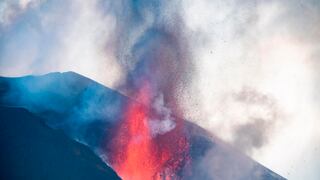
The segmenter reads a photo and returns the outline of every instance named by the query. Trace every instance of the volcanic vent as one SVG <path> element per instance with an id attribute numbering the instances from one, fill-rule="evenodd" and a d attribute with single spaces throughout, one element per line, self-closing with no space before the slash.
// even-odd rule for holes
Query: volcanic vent
<path id="1" fill-rule="evenodd" d="M 116 128 L 112 129 L 112 139 L 107 148 L 110 150 L 108 160 L 112 166 L 123 179 L 180 179 L 186 171 L 187 167 L 191 162 L 189 155 L 190 144 L 185 132 L 185 127 L 183 121 L 173 116 L 173 114 L 180 115 L 180 109 L 177 97 L 181 90 L 187 86 L 190 73 L 190 55 L 186 35 L 186 29 L 180 16 L 180 12 L 174 7 L 180 7 L 179 3 L 175 1 L 170 2 L 168 1 L 151 0 L 149 1 L 126 1 L 118 6 L 121 12 L 129 12 L 124 14 L 116 14 L 115 18 L 117 22 L 117 31 L 115 37 L 114 52 L 120 65 L 125 69 L 126 75 L 118 89 L 119 89 L 136 101 L 127 102 L 121 109 L 123 116 Z"/>
<path id="2" fill-rule="evenodd" d="M 185 131 L 183 121 L 177 119 L 172 116 L 170 110 L 163 106 L 163 97 L 161 96 L 154 102 L 151 101 L 150 94 L 150 89 L 146 83 L 138 92 L 137 96 L 141 103 L 138 103 L 134 101 L 128 103 L 125 108 L 124 117 L 115 129 L 114 136 L 108 149 L 112 149 L 109 155 L 109 160 L 111 164 L 120 176 L 124 179 L 140 180 L 141 179 L 181 179 L 183 172 L 190 162 L 188 137 L 185 135 Z M 158 109 L 160 105 L 163 109 Z"/>

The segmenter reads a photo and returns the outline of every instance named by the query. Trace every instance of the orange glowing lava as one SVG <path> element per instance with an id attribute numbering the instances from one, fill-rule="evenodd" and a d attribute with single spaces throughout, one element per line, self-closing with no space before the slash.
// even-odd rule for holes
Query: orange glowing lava
<path id="1" fill-rule="evenodd" d="M 148 123 L 150 115 L 150 105 L 151 101 L 150 92 L 147 85 L 140 89 L 137 95 L 137 99 L 144 103 L 140 104 L 131 101 L 126 108 L 124 118 L 116 132 L 115 136 L 112 142 L 110 157 L 110 163 L 122 179 L 127 180 L 171 179 L 179 179 L 178 174 L 189 159 L 188 158 L 188 151 L 189 145 L 187 139 L 184 135 L 182 130 L 183 130 L 181 123 L 177 123 L 177 126 L 171 131 L 163 135 L 160 135 L 156 137 L 152 137 Z"/>

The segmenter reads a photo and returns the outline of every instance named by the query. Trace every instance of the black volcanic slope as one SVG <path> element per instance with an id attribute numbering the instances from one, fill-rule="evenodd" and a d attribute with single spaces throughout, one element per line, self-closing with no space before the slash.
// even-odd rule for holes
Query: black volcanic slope
<path id="1" fill-rule="evenodd" d="M 6 106 L 23 107 L 35 115 L 42 118 L 46 125 L 52 128 L 61 130 L 71 138 L 76 140 L 84 144 L 102 157 L 107 157 L 109 150 L 105 148 L 110 138 L 110 134 L 112 129 L 122 117 L 121 109 L 128 101 L 132 101 L 127 97 L 94 81 L 73 72 L 67 72 L 65 73 L 52 73 L 41 76 L 28 76 L 17 78 L 0 78 L 0 106 Z M 237 151 L 229 145 L 220 140 L 193 123 L 186 121 L 186 131 L 190 139 L 190 150 L 192 162 L 192 174 L 183 179 L 222 180 L 271 180 L 284 179 L 267 168 L 261 165 L 250 158 Z M 13 128 L 22 129 L 17 122 L 11 124 Z M 34 130 L 33 125 L 25 124 L 24 126 Z M 29 114 L 20 109 L 24 114 L 21 115 L 21 119 L 26 119 L 22 116 Z M 78 163 L 70 163 L 69 167 Z M 6 168 L 10 171 L 15 171 L 11 168 Z M 38 159 L 35 153 L 33 158 Z M 19 130 L 15 132 L 19 135 Z M 56 148 L 51 146 L 51 150 Z M 39 135 L 38 139 L 43 138 Z M 90 159 L 89 164 L 93 162 Z"/>
<path id="2" fill-rule="evenodd" d="M 0 142 L 1 146 L 0 153 L 0 179 L 13 180 L 23 180 L 27 179 L 38 180 L 57 180 L 64 179 L 85 180 L 96 179 L 94 180 L 120 179 L 115 172 L 99 159 L 88 147 L 71 140 L 64 135 L 61 131 L 53 130 L 46 126 L 41 119 L 33 115 L 25 109 L 19 108 L 0 107 Z"/>

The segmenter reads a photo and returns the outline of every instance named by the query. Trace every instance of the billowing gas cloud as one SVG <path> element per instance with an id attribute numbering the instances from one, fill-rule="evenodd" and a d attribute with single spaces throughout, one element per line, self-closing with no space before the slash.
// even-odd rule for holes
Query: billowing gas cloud
<path id="1" fill-rule="evenodd" d="M 318 61 L 319 55 L 319 2 L 311 0 L 301 2 L 297 0 L 289 1 L 235 1 L 231 0 L 223 1 L 200 0 L 196 2 L 189 1 L 185 4 L 186 12 L 198 12 L 198 14 L 192 13 L 186 13 L 187 27 L 203 35 L 194 39 L 195 48 L 193 52 L 197 60 L 197 70 L 195 74 L 194 90 L 198 95 L 198 101 L 186 103 L 188 111 L 198 113 L 189 113 L 190 117 L 203 127 L 209 129 L 223 139 L 238 146 L 240 141 L 244 146 L 240 147 L 252 157 L 289 179 L 319 179 L 320 175 L 315 169 L 319 168 L 320 159 L 314 155 L 319 153 L 319 134 L 313 126 L 319 126 L 319 101 L 318 97 L 319 85 Z M 260 105 L 244 102 L 234 98 L 234 94 L 243 94 L 245 89 L 258 97 L 263 96 L 271 100 L 272 107 L 264 103 Z M 276 118 L 271 118 L 273 113 L 277 114 Z M 311 168 L 306 170 L 306 166 Z"/>
<path id="2" fill-rule="evenodd" d="M 0 2 L 0 13 L 6 23 L 0 23 L 0 72 L 2 76 L 16 76 L 32 74 L 44 74 L 49 72 L 62 71 L 75 71 L 93 79 L 110 87 L 114 87 L 121 75 L 121 69 L 112 53 L 107 52 L 105 47 L 110 37 L 110 33 L 115 25 L 115 21 L 107 14 L 103 13 L 97 0 L 91 1 L 73 1 L 55 0 L 27 1 L 23 0 L 19 1 L 10 1 L 5 0 Z M 15 11 L 13 18 L 5 18 L 9 11 Z M 22 7 L 23 2 L 28 2 L 27 5 Z M 21 8 L 11 8 L 16 6 Z"/>
<path id="3" fill-rule="evenodd" d="M 155 99 L 152 105 L 152 107 L 160 117 L 159 119 L 150 119 L 149 121 L 149 125 L 151 130 L 152 136 L 156 136 L 159 134 L 164 134 L 170 131 L 175 128 L 176 124 L 175 122 L 175 118 L 173 117 L 171 109 L 167 108 L 164 102 L 163 95 L 161 94 L 159 94 Z"/>
<path id="4" fill-rule="evenodd" d="M 124 70 L 125 74 L 122 84 L 119 84 L 119 89 L 130 95 L 138 89 L 146 81 L 151 84 L 152 98 L 161 92 L 165 101 L 175 107 L 177 92 L 186 88 L 190 79 L 191 69 L 191 60 L 187 35 L 187 30 L 184 25 L 183 19 L 181 16 L 181 2 L 177 1 L 172 1 L 168 2 L 156 0 L 147 1 L 143 0 L 135 1 L 124 0 L 115 2 L 104 2 L 107 14 L 111 12 L 116 22 L 116 26 L 110 42 L 107 42 L 107 46 L 115 56 L 118 62 Z"/>
<path id="5" fill-rule="evenodd" d="M 10 25 L 12 21 L 14 21 L 16 17 L 20 15 L 26 10 L 30 8 L 35 8 L 40 5 L 43 1 L 41 0 L 19 0 L 15 1 L 2 1 L 0 4 L 0 26 L 8 26 Z"/>
<path id="6" fill-rule="evenodd" d="M 273 1 L 263 2 L 253 0 L 237 1 L 232 0 L 218 1 L 203 0 L 195 1 L 190 0 L 167 2 L 141 0 L 135 1 L 103 1 L 25 0 L 15 1 L 5 0 L 0 2 L 0 76 L 17 76 L 29 74 L 41 74 L 53 71 L 76 71 L 110 87 L 115 88 L 128 95 L 134 95 L 133 91 L 140 86 L 142 76 L 152 83 L 155 97 L 163 94 L 164 109 L 169 108 L 175 113 L 185 116 L 236 146 L 263 164 L 290 179 L 319 179 L 319 157 L 320 136 L 317 129 L 319 113 L 319 60 L 319 3 L 315 0 L 300 1 L 296 0 Z M 96 108 L 89 103 L 83 103 L 80 111 L 74 111 L 88 117 Z M 265 101 L 257 103 L 241 98 L 245 93 L 257 99 L 264 97 Z M 100 102 L 88 90 L 87 95 L 95 102 Z M 182 112 L 175 102 L 184 105 Z M 171 123 L 159 125 L 165 127 L 171 127 Z M 88 110 L 82 113 L 82 108 Z"/>

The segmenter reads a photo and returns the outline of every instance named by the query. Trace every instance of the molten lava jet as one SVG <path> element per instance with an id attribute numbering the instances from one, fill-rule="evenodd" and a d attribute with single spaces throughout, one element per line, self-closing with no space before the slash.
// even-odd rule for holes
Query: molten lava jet
<path id="1" fill-rule="evenodd" d="M 152 101 L 150 89 L 146 84 L 137 92 L 137 98 L 141 104 L 133 101 L 127 104 L 124 113 L 124 117 L 116 131 L 110 147 L 111 151 L 109 156 L 109 162 L 120 176 L 125 180 L 132 180 L 165 179 L 181 179 L 182 173 L 186 168 L 190 161 L 189 154 L 189 144 L 188 139 L 185 135 L 184 128 L 182 120 L 175 120 L 176 126 L 170 131 L 164 134 L 152 135 L 152 130 L 149 125 L 150 119 L 152 116 L 156 116 L 152 111 L 151 105 Z"/>

